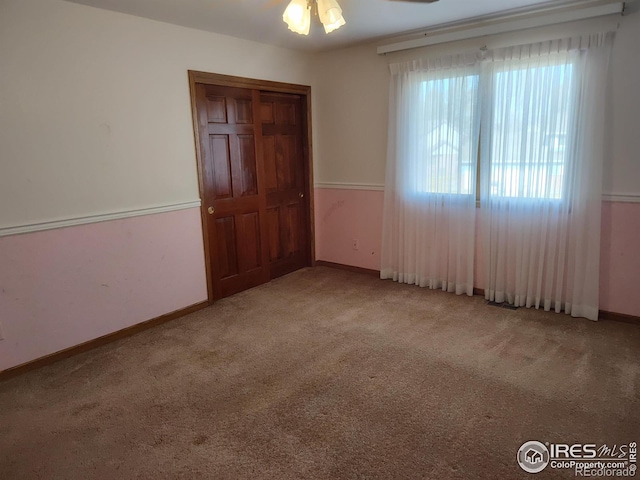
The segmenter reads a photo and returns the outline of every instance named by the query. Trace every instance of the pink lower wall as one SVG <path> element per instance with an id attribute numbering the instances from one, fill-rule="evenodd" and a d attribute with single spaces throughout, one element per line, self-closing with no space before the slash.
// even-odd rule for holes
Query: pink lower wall
<path id="1" fill-rule="evenodd" d="M 207 300 L 207 294 L 199 207 L 184 210 L 4 237 L 0 237 L 0 319 L 4 340 L 0 341 L 0 371 L 162 315 Z"/>
<path id="2" fill-rule="evenodd" d="M 638 250 L 640 246 L 640 203 L 635 203 L 603 202 L 602 221 L 601 254 L 600 287 L 600 308 L 603 310 L 640 316 L 640 297 L 639 293 L 640 275 L 640 254 Z"/>
<path id="3" fill-rule="evenodd" d="M 319 188 L 315 189 L 314 203 L 316 238 L 316 259 L 376 270 L 380 270 L 380 257 L 382 222 L 383 192 L 373 191 Z M 358 240 L 358 250 L 353 249 L 353 240 Z"/>
<path id="4" fill-rule="evenodd" d="M 315 188 L 316 259 L 376 270 L 380 270 L 380 257 L 383 202 L 384 195 L 383 191 Z M 602 234 L 600 288 L 600 310 L 640 316 L 640 296 L 637 292 L 640 281 L 640 256 L 637 251 L 640 241 L 640 203 L 604 202 L 602 214 Z M 478 242 L 476 246 L 475 287 L 483 288 L 484 265 L 482 255 L 482 245 Z M 359 240 L 359 250 L 353 250 L 353 239 Z"/>

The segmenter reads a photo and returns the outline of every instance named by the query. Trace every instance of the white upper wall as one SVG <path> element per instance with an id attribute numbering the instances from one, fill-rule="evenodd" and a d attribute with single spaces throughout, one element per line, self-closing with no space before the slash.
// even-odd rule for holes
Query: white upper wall
<path id="1" fill-rule="evenodd" d="M 389 73 L 387 64 L 418 57 L 432 57 L 454 52 L 463 52 L 477 49 L 482 46 L 495 47 L 520 44 L 587 33 L 618 29 L 611 62 L 611 129 L 609 140 L 611 154 L 606 160 L 604 192 L 611 194 L 640 194 L 640 98 L 637 91 L 640 82 L 640 12 L 624 17 L 618 16 L 547 27 L 433 46 L 381 56 L 376 54 L 376 45 L 360 46 L 318 54 L 314 62 L 316 88 L 315 93 L 316 168 L 315 183 L 345 183 L 383 185 L 385 176 Z"/>
<path id="2" fill-rule="evenodd" d="M 197 172 L 187 73 L 188 69 L 309 85 L 311 80 L 307 54 L 57 0 L 0 0 L 0 228 L 53 220 L 198 200 Z"/>
<path id="3" fill-rule="evenodd" d="M 640 29 L 640 11 L 623 18 L 616 38 L 611 61 L 611 86 L 613 95 L 611 113 L 612 130 L 611 145 L 612 157 L 604 176 L 605 181 L 604 188 L 605 192 L 616 194 L 640 194 Z"/>
<path id="4" fill-rule="evenodd" d="M 386 58 L 376 54 L 374 45 L 366 45 L 317 54 L 314 63 L 315 77 L 314 102 L 314 129 L 316 138 L 314 179 L 316 184 L 328 182 L 366 184 L 384 184 L 386 151 L 389 77 Z"/>

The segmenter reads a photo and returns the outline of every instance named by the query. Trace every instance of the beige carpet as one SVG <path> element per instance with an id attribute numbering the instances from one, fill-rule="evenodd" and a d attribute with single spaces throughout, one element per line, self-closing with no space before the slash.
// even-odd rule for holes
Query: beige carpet
<path id="1" fill-rule="evenodd" d="M 449 479 L 572 478 L 571 472 L 546 470 L 535 477 L 519 470 L 515 452 L 525 440 L 618 444 L 640 439 L 640 327 L 611 321 L 598 323 L 524 309 L 513 311 L 487 306 L 481 297 L 468 298 L 379 280 L 366 276 L 321 267 L 306 269 L 222 301 L 198 313 L 0 384 L 0 479 L 162 479 L 380 479 L 413 478 Z"/>

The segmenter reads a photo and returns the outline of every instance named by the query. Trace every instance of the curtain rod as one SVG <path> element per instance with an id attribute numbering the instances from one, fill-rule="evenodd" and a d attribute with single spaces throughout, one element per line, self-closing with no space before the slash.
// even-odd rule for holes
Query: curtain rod
<path id="1" fill-rule="evenodd" d="M 617 2 L 607 4 L 561 11 L 532 17 L 528 14 L 523 16 L 527 18 L 519 18 L 486 25 L 481 25 L 487 22 L 474 22 L 460 27 L 453 27 L 449 29 L 440 30 L 441 33 L 433 33 L 425 32 L 423 37 L 379 46 L 376 53 L 383 55 L 388 53 L 444 43 L 515 31 L 567 22 L 616 14 L 624 14 L 625 2 Z"/>

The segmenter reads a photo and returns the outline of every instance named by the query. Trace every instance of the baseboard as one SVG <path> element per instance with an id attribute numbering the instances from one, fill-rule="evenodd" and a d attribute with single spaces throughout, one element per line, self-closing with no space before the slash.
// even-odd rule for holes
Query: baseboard
<path id="1" fill-rule="evenodd" d="M 160 316 L 131 326 L 80 344 L 45 356 L 5 370 L 0 371 L 0 381 L 8 379 L 79 354 L 132 335 L 184 316 L 202 309 L 209 305 L 208 301 L 204 301 Z"/>
<path id="2" fill-rule="evenodd" d="M 331 262 L 319 260 L 315 260 L 315 266 L 321 266 L 343 270 L 358 273 L 374 276 L 380 279 L 380 271 L 371 269 Z"/>
<path id="3" fill-rule="evenodd" d="M 631 315 L 612 312 L 604 311 L 600 310 L 599 313 L 598 320 L 614 321 L 632 324 L 640 325 L 640 317 Z M 474 295 L 484 296 L 485 292 L 484 289 L 474 288 Z"/>
<path id="4" fill-rule="evenodd" d="M 620 322 L 632 324 L 640 326 L 640 317 L 638 316 L 612 312 L 606 311 L 599 311 L 599 320 L 615 321 Z"/>
<path id="5" fill-rule="evenodd" d="M 625 314 L 606 311 L 599 311 L 599 320 L 615 321 L 638 325 L 640 326 L 640 317 L 632 315 Z M 323 266 L 359 273 L 376 276 L 379 278 L 380 272 L 376 270 L 367 269 L 359 267 L 351 266 L 338 263 L 317 260 L 314 265 Z M 485 293 L 484 289 L 474 287 L 473 294 L 484 297 Z"/>

